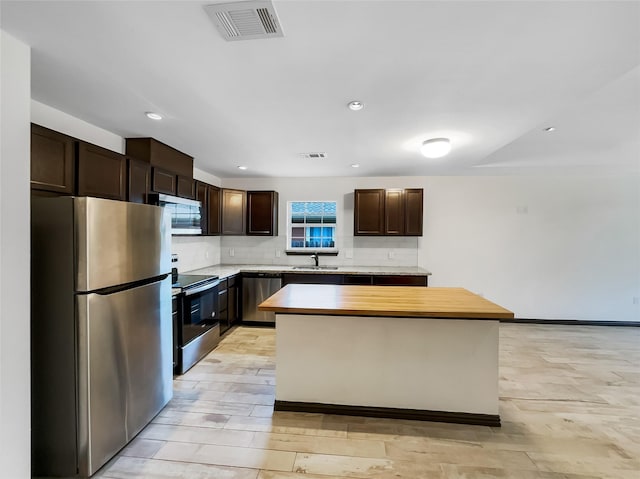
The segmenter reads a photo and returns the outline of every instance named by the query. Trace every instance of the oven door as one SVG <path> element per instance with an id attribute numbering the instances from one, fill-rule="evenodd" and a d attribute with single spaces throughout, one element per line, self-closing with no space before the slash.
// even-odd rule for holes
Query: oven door
<path id="1" fill-rule="evenodd" d="M 182 309 L 181 339 L 182 339 L 180 346 L 184 346 L 195 339 L 208 331 L 218 324 L 218 290 L 219 280 L 211 283 L 193 288 L 189 288 L 184 291 Z"/>

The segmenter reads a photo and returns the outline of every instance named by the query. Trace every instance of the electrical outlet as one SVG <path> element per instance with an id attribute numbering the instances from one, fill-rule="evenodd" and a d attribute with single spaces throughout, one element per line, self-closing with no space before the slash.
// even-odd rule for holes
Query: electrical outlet
<path id="1" fill-rule="evenodd" d="M 353 251 L 349 249 L 345 251 L 345 258 L 348 259 L 352 259 L 353 257 Z"/>
<path id="2" fill-rule="evenodd" d="M 388 258 L 390 259 L 394 259 L 395 257 L 395 253 L 393 251 L 389 251 L 388 254 Z"/>
<path id="3" fill-rule="evenodd" d="M 281 251 L 277 249 L 275 251 L 275 257 L 280 258 L 281 256 Z"/>
<path id="4" fill-rule="evenodd" d="M 235 256 L 235 252 L 234 248 L 230 248 L 229 251 L 229 255 L 230 257 L 234 257 Z"/>
<path id="5" fill-rule="evenodd" d="M 633 304 L 636 305 L 640 304 L 640 297 L 634 296 L 633 299 Z"/>
<path id="6" fill-rule="evenodd" d="M 205 251 L 205 259 L 209 259 L 209 251 Z"/>
<path id="7" fill-rule="evenodd" d="M 525 206 L 517 206 L 516 209 L 516 213 L 519 214 L 524 215 L 528 214 L 528 206 L 524 205 Z"/>

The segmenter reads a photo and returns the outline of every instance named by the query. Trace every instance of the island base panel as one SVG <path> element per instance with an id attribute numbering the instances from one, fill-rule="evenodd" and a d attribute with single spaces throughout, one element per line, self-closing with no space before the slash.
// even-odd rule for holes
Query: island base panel
<path id="1" fill-rule="evenodd" d="M 499 423 L 498 406 L 498 320 L 479 320 L 282 314 L 276 314 L 276 404 L 282 407 L 286 404 L 316 404 L 333 405 L 339 408 L 360 407 L 367 412 L 373 409 L 424 411 L 433 413 L 489 416 Z"/>

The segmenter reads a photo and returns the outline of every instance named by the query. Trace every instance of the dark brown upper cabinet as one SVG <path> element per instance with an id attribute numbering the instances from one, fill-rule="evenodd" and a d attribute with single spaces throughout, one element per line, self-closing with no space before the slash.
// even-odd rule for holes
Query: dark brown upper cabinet
<path id="1" fill-rule="evenodd" d="M 127 201 L 137 203 L 147 203 L 147 195 L 150 190 L 150 177 L 151 169 L 148 163 L 132 158 L 127 158 Z"/>
<path id="2" fill-rule="evenodd" d="M 196 181 L 196 200 L 200 201 L 202 205 L 202 209 L 201 226 L 203 235 L 220 235 L 220 188 L 200 181 Z"/>
<path id="3" fill-rule="evenodd" d="M 152 167 L 152 174 L 151 191 L 175 196 L 177 191 L 177 176 L 173 172 L 167 171 L 157 167 Z"/>
<path id="4" fill-rule="evenodd" d="M 384 235 L 403 235 L 405 230 L 404 226 L 405 222 L 404 190 L 400 189 L 391 189 L 385 191 L 385 208 Z"/>
<path id="5" fill-rule="evenodd" d="M 207 192 L 207 235 L 221 235 L 221 189 L 212 185 L 208 185 Z"/>
<path id="6" fill-rule="evenodd" d="M 126 138 L 126 155 L 139 159 L 148 163 L 153 167 L 157 167 L 168 172 L 172 172 L 177 175 L 192 179 L 193 177 L 193 158 L 171 147 L 152 138 Z"/>
<path id="7" fill-rule="evenodd" d="M 120 200 L 126 200 L 126 184 L 127 172 L 125 156 L 107 149 L 83 142 L 78 142 L 77 167 L 77 195 L 82 196 L 89 196 Z"/>
<path id="8" fill-rule="evenodd" d="M 404 236 L 423 236 L 423 189 L 419 189 L 404 189 L 404 202 L 405 208 L 404 217 L 405 227 Z"/>
<path id="9" fill-rule="evenodd" d="M 222 228 L 221 235 L 245 235 L 245 229 L 246 192 L 241 190 L 226 189 L 222 189 L 222 220 L 221 222 Z"/>
<path id="10" fill-rule="evenodd" d="M 246 234 L 260 236 L 278 236 L 278 193 L 274 191 L 247 191 L 247 217 Z"/>
<path id="11" fill-rule="evenodd" d="M 354 191 L 354 235 L 367 236 L 381 235 L 396 236 L 422 236 L 423 226 L 423 189 L 362 189 Z"/>
<path id="12" fill-rule="evenodd" d="M 177 176 L 177 196 L 190 199 L 195 199 L 195 181 L 194 179 L 181 176 Z"/>
<path id="13" fill-rule="evenodd" d="M 384 235 L 385 203 L 385 189 L 360 189 L 354 191 L 354 235 Z"/>
<path id="14" fill-rule="evenodd" d="M 208 217 L 207 213 L 208 207 L 208 197 L 207 199 L 208 187 L 209 185 L 203 182 L 199 181 L 195 181 L 195 187 L 196 195 L 195 199 L 201 203 L 201 224 L 202 234 L 205 235 L 208 233 Z"/>
<path id="15" fill-rule="evenodd" d="M 74 149 L 75 139 L 73 138 L 38 125 L 31 124 L 31 189 L 55 192 L 61 194 L 72 195 L 74 191 L 74 171 L 75 153 Z"/>

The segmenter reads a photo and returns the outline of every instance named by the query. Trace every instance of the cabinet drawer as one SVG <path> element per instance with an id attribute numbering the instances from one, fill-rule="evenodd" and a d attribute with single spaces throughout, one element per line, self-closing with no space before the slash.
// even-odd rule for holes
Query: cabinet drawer
<path id="1" fill-rule="evenodd" d="M 229 288 L 236 286 L 236 285 L 238 281 L 238 275 L 234 275 L 227 278 L 226 280 Z"/>
<path id="2" fill-rule="evenodd" d="M 344 285 L 369 285 L 373 284 L 373 277 L 370 275 L 344 275 Z"/>
<path id="3" fill-rule="evenodd" d="M 382 275 L 378 276 L 373 276 L 373 285 L 386 285 L 409 286 L 427 286 L 427 276 L 414 276 L 392 275 Z"/>
<path id="4" fill-rule="evenodd" d="M 218 289 L 221 293 L 223 290 L 227 290 L 228 286 L 228 279 L 226 278 L 221 280 L 220 280 L 218 288 Z"/>

